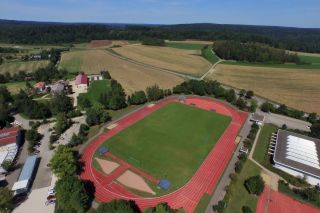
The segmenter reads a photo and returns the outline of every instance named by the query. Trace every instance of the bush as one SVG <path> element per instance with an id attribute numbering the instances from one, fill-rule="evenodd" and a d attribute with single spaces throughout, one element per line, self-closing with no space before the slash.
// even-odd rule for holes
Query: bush
<path id="1" fill-rule="evenodd" d="M 244 184 L 246 188 L 250 194 L 260 195 L 262 192 L 264 188 L 264 182 L 261 176 L 259 175 L 255 176 L 254 176 L 247 179 Z"/>
<path id="2" fill-rule="evenodd" d="M 8 172 L 12 171 L 14 167 L 14 165 L 13 161 L 9 160 L 4 160 L 6 161 L 3 161 L 1 165 L 3 169 L 4 169 Z"/>
<path id="3" fill-rule="evenodd" d="M 222 200 L 223 201 L 219 201 L 217 205 L 213 205 L 212 207 L 213 211 L 215 211 L 219 213 L 223 213 L 225 208 L 226 208 L 226 202 Z"/>
<path id="4" fill-rule="evenodd" d="M 243 206 L 242 209 L 243 213 L 252 213 L 253 212 L 250 207 L 246 206 Z"/>

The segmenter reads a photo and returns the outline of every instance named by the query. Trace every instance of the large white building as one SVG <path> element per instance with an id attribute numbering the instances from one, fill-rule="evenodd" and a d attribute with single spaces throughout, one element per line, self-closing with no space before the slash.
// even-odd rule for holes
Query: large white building
<path id="1" fill-rule="evenodd" d="M 275 165 L 273 165 L 277 168 L 294 176 L 299 176 L 306 179 L 307 182 L 313 185 L 320 184 L 320 162 L 319 158 L 320 154 L 320 140 L 302 135 L 296 133 L 283 130 L 278 130 L 276 137 L 276 143 L 273 158 Z"/>

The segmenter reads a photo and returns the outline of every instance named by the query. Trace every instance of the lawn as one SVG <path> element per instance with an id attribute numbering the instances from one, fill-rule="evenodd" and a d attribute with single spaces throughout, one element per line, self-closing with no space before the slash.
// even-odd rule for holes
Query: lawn
<path id="1" fill-rule="evenodd" d="M 232 119 L 222 115 L 192 107 L 178 103 L 171 103 L 155 112 L 106 141 L 103 145 L 109 148 L 112 153 L 140 169 L 159 179 L 166 179 L 170 180 L 172 184 L 171 191 L 181 187 L 191 178 L 223 133 Z"/>
<path id="2" fill-rule="evenodd" d="M 200 54 L 212 64 L 214 64 L 218 62 L 219 60 L 219 59 L 214 53 L 213 55 L 212 49 L 212 45 L 208 46 L 207 47 L 202 49 L 201 51 L 203 52 Z"/>
<path id="3" fill-rule="evenodd" d="M 110 81 L 108 80 L 100 80 L 98 81 L 93 81 L 90 85 L 87 93 L 83 93 L 79 95 L 83 96 L 87 96 L 91 103 L 99 102 L 100 96 L 105 93 L 110 89 Z"/>
<path id="4" fill-rule="evenodd" d="M 257 143 L 253 154 L 253 158 L 258 162 L 263 165 L 267 162 L 269 162 L 268 148 L 271 135 L 272 135 L 272 133 L 276 132 L 277 128 L 275 126 L 268 124 L 267 124 L 262 127 Z"/>
<path id="5" fill-rule="evenodd" d="M 172 42 L 167 42 L 166 45 L 168 47 L 180 49 L 193 50 L 200 50 L 206 45 L 204 44 L 188 43 Z"/>
<path id="6" fill-rule="evenodd" d="M 299 57 L 302 62 L 311 63 L 313 65 L 318 65 L 320 68 L 320 56 L 312 55 L 299 55 Z"/>
<path id="7" fill-rule="evenodd" d="M 248 193 L 244 185 L 244 182 L 247 178 L 261 174 L 260 173 L 260 168 L 250 160 L 247 160 L 245 163 L 241 172 L 238 176 L 236 182 L 230 186 L 231 193 L 232 195 L 228 205 L 225 211 L 227 213 L 242 213 L 242 207 L 245 206 L 249 206 L 254 213 L 257 204 L 258 198 L 259 197 Z"/>
<path id="8" fill-rule="evenodd" d="M 70 72 L 77 72 L 84 71 L 86 70 L 81 70 L 81 67 L 83 63 L 84 53 L 84 51 L 73 51 L 71 55 L 70 52 L 63 53 L 61 59 L 61 61 L 59 65 L 60 68 L 65 69 Z"/>
<path id="9" fill-rule="evenodd" d="M 206 209 L 209 204 L 210 201 L 212 196 L 206 193 L 201 199 L 197 206 L 195 210 L 195 213 L 201 213 L 205 212 Z"/>

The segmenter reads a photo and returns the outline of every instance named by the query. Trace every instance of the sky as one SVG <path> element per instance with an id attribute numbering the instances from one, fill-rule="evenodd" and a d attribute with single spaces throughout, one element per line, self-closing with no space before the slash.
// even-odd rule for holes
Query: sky
<path id="1" fill-rule="evenodd" d="M 163 24 L 200 23 L 236 24 L 259 25 L 281 26 L 300 27 L 311 27 L 320 28 L 320 0 L 0 0 L 0 19 L 39 21 L 74 22 L 124 23 Z"/>

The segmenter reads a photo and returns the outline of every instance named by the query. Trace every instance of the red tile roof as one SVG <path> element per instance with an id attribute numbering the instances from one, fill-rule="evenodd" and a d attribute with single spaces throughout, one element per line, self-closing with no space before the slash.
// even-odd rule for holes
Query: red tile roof
<path id="1" fill-rule="evenodd" d="M 16 143 L 17 137 L 20 129 L 16 127 L 12 128 L 8 128 L 0 130 L 0 146 L 4 146 L 12 143 Z"/>
<path id="2" fill-rule="evenodd" d="M 34 87 L 41 89 L 41 88 L 45 87 L 45 82 L 39 82 L 35 84 Z"/>
<path id="3" fill-rule="evenodd" d="M 88 84 L 88 79 L 87 75 L 83 74 L 79 74 L 76 78 L 75 83 L 77 85 L 84 84 Z"/>

